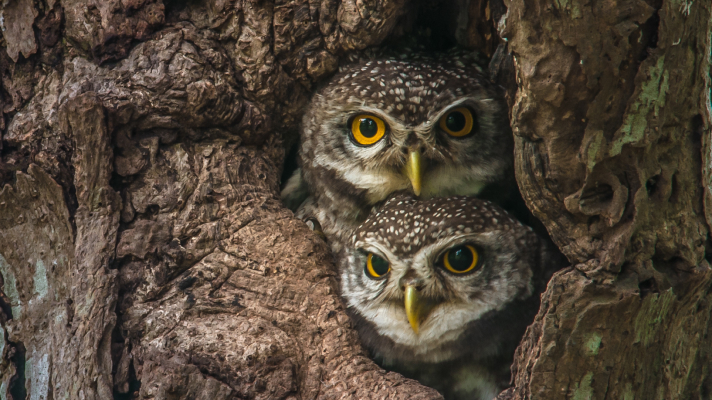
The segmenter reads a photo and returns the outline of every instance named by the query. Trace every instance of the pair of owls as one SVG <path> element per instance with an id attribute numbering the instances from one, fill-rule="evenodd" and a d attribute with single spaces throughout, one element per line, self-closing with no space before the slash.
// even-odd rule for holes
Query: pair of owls
<path id="1" fill-rule="evenodd" d="M 382 60 L 365 62 L 345 68 L 315 95 L 302 121 L 299 168 L 282 190 L 283 201 L 300 217 L 317 219 L 337 259 L 342 295 L 365 346 L 383 367 L 403 373 L 441 391 L 449 399 L 491 399 L 508 384 L 513 352 L 538 307 L 538 294 L 546 283 L 548 250 L 543 240 L 495 204 L 472 196 L 506 197 L 514 187 L 512 160 L 513 144 L 504 101 L 498 89 L 486 79 L 481 69 L 473 62 L 456 57 L 446 59 Z"/>

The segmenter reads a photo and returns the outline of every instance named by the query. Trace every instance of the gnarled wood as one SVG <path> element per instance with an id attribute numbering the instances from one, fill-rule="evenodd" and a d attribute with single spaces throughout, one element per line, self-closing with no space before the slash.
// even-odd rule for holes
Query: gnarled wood
<path id="1" fill-rule="evenodd" d="M 4 24 L 0 62 L 0 185 L 0 398 L 164 399 L 438 398 L 437 392 L 377 367 L 362 350 L 337 294 L 331 257 L 324 243 L 280 204 L 277 194 L 286 147 L 294 143 L 301 113 L 315 87 L 347 60 L 363 55 L 363 50 L 429 30 L 437 43 L 455 43 L 491 54 L 500 33 L 515 59 L 499 48 L 492 73 L 508 90 L 516 142 L 517 176 L 524 199 L 574 266 L 555 275 L 544 295 L 541 309 L 517 353 L 514 386 L 500 398 L 695 398 L 709 395 L 709 266 L 705 258 L 712 215 L 710 76 L 712 6 L 703 1 L 629 0 L 614 2 L 481 1 L 429 2 L 398 0 L 181 1 L 11 0 L 1 7 Z"/>
<path id="2" fill-rule="evenodd" d="M 703 205 L 703 193 L 709 193 L 709 185 L 701 186 L 702 176 L 709 177 L 709 102 L 710 38 L 712 7 L 702 2 L 630 1 L 619 3 L 562 3 L 511 1 L 500 27 L 515 57 L 519 87 L 511 119 L 515 134 L 517 178 L 528 206 L 545 224 L 555 242 L 576 266 L 552 278 L 539 314 L 519 350 L 516 365 L 515 387 L 501 398 L 706 398 L 710 392 L 708 347 L 710 268 L 705 258 L 709 243 L 709 216 Z"/>

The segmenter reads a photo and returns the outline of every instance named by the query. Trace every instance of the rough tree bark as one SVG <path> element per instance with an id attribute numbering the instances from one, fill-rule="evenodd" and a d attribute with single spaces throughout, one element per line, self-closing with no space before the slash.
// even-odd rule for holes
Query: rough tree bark
<path id="1" fill-rule="evenodd" d="M 278 188 L 286 147 L 294 143 L 299 116 L 314 87 L 337 69 L 339 63 L 366 49 L 425 27 L 460 45 L 492 54 L 501 37 L 506 39 L 514 61 L 493 72 L 508 89 L 516 146 L 517 176 L 524 199 L 574 266 L 556 274 L 543 297 L 541 310 L 520 346 L 514 366 L 514 386 L 499 398 L 611 398 L 710 398 L 712 272 L 705 258 L 712 215 L 710 73 L 712 7 L 708 2 L 683 0 L 555 1 L 538 0 L 417 2 L 406 0 L 212 0 L 208 1 L 114 0 L 6 0 L 2 6 L 0 157 L 0 360 L 0 399 L 181 399 L 438 398 L 437 392 L 374 365 L 360 347 L 335 290 L 333 267 L 326 245 L 279 203 Z"/>

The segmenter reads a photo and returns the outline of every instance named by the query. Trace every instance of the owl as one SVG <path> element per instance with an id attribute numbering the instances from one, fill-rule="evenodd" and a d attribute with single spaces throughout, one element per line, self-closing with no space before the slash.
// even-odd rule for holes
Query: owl
<path id="1" fill-rule="evenodd" d="M 282 194 L 283 201 L 302 218 L 313 217 L 320 222 L 325 235 L 337 245 L 350 235 L 375 206 L 397 191 L 406 190 L 423 199 L 452 195 L 482 195 L 486 192 L 502 196 L 516 190 L 512 164 L 513 140 L 501 89 L 491 83 L 474 60 L 463 56 L 451 55 L 441 58 L 386 59 L 363 62 L 345 68 L 316 93 L 307 109 L 301 125 L 301 137 L 298 161 L 300 166 L 284 187 Z"/>
<path id="2" fill-rule="evenodd" d="M 404 195 L 396 195 L 368 217 L 342 246 L 337 259 L 339 263 L 341 294 L 364 346 L 376 361 L 385 368 L 399 372 L 439 391 L 448 399 L 491 399 L 508 386 L 514 351 L 539 306 L 539 297 L 552 273 L 562 265 L 562 261 L 542 238 L 493 203 L 472 197 L 460 196 L 420 200 Z"/>

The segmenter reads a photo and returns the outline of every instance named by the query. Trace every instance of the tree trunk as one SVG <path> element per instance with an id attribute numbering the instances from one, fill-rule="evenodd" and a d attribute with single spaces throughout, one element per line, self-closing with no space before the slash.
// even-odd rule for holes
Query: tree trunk
<path id="1" fill-rule="evenodd" d="M 519 0 L 508 3 L 509 10 L 502 31 L 515 55 L 519 88 L 512 114 L 518 183 L 529 207 L 546 225 L 553 239 L 574 266 L 556 275 L 550 282 L 539 313 L 517 352 L 515 386 L 505 398 L 687 399 L 708 398 L 712 395 L 712 338 L 707 336 L 712 323 L 712 272 L 705 256 L 712 213 L 710 191 L 710 71 L 712 2 L 637 1 L 549 4 Z"/>
<path id="2" fill-rule="evenodd" d="M 0 195 L 0 399 L 186 399 L 439 398 L 437 392 L 375 365 L 361 348 L 336 291 L 332 259 L 324 243 L 281 205 L 278 195 L 286 148 L 295 143 L 300 115 L 313 89 L 352 56 L 425 27 L 449 41 L 491 55 L 502 37 L 513 57 L 498 49 L 492 73 L 508 89 L 515 140 L 517 178 L 526 203 L 573 265 L 555 275 L 542 299 L 541 310 L 516 353 L 512 386 L 499 399 L 584 399 L 708 398 L 712 395 L 711 355 L 712 272 L 705 258 L 712 215 L 710 70 L 712 5 L 704 1 L 623 0 L 616 2 L 493 0 L 424 1 L 394 0 L 173 1 L 149 0 L 5 0 L 0 17 L 5 52 L 1 50 Z"/>

